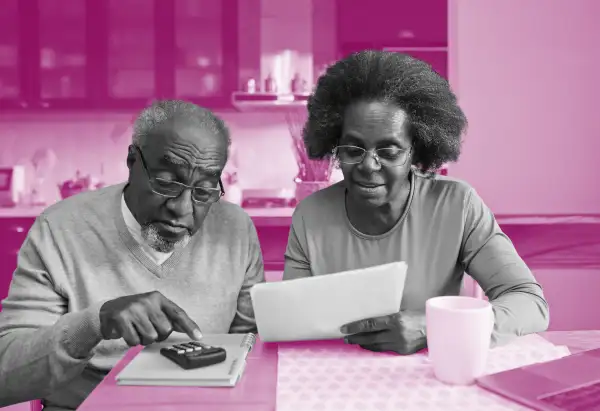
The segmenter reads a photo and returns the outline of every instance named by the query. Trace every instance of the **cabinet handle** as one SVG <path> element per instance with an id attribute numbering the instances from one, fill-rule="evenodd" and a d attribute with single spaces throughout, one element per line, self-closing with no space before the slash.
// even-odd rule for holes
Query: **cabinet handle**
<path id="1" fill-rule="evenodd" d="M 14 231 L 15 231 L 19 233 L 23 233 L 25 230 L 25 228 L 21 226 L 16 226 L 14 227 Z"/>
<path id="2" fill-rule="evenodd" d="M 413 31 L 409 30 L 402 30 L 398 33 L 398 37 L 404 39 L 410 39 L 415 38 L 415 34 Z"/>

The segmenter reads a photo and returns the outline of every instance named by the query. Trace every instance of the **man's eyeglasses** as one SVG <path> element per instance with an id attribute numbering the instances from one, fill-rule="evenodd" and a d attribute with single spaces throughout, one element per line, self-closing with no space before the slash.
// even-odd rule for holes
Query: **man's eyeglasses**
<path id="1" fill-rule="evenodd" d="M 151 190 L 155 193 L 162 196 L 172 198 L 177 198 L 187 189 L 191 189 L 193 202 L 200 204 L 207 204 L 216 202 L 225 194 L 221 179 L 218 180 L 219 187 L 215 188 L 199 187 L 189 186 L 179 182 L 151 176 L 148 169 L 143 155 L 140 148 L 136 146 L 135 147 L 139 154 L 142 164 L 142 166 L 148 179 Z"/>
<path id="2" fill-rule="evenodd" d="M 379 164 L 383 166 L 392 167 L 402 166 L 406 163 L 410 149 L 407 150 L 394 147 L 375 149 L 377 150 L 367 150 L 360 147 L 349 145 L 342 145 L 334 148 L 333 153 L 334 157 L 342 164 L 359 164 L 363 162 L 366 155 L 369 151 L 373 151 L 374 157 Z"/>

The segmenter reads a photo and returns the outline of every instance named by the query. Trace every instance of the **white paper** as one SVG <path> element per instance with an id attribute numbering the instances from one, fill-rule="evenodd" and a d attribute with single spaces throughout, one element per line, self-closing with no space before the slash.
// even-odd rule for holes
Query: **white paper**
<path id="1" fill-rule="evenodd" d="M 251 289 L 251 294 L 259 335 L 262 341 L 269 342 L 336 339 L 344 337 L 339 328 L 348 323 L 368 318 L 393 314 L 400 310 L 406 275 L 407 266 L 402 261 L 363 269 L 287 281 L 258 284 Z"/>
<path id="2" fill-rule="evenodd" d="M 525 410 L 529 409 L 474 385 L 468 386 L 450 386 L 435 380 L 431 365 L 424 355 L 401 356 L 370 352 L 355 346 L 344 345 L 320 347 L 318 344 L 310 348 L 281 347 L 279 351 L 277 401 L 277 411 L 345 411 L 349 410 L 372 411 L 424 411 L 452 411 L 483 410 L 490 411 Z M 486 375 L 531 364 L 553 360 L 569 355 L 568 347 L 558 347 L 531 336 L 491 350 Z"/>

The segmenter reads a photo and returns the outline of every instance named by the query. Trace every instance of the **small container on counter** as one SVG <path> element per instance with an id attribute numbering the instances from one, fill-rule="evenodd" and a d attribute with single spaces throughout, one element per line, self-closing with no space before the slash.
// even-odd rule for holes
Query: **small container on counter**
<path id="1" fill-rule="evenodd" d="M 246 86 L 246 90 L 244 90 L 248 93 L 256 93 L 257 89 L 256 84 L 257 86 L 256 81 L 254 78 L 251 78 L 247 81 Z"/>
<path id="2" fill-rule="evenodd" d="M 302 94 L 307 92 L 307 85 L 308 85 L 307 81 L 302 79 L 300 75 L 296 73 L 293 78 L 291 82 L 291 92 L 294 94 Z"/>
<path id="3" fill-rule="evenodd" d="M 265 80 L 265 86 L 264 91 L 267 93 L 276 93 L 277 91 L 277 85 L 274 78 L 273 78 L 272 74 L 269 74 Z"/>

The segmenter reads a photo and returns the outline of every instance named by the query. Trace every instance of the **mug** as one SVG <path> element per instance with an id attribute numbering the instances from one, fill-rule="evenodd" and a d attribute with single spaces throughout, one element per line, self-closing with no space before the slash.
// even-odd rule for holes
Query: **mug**
<path id="1" fill-rule="evenodd" d="M 472 385 L 478 377 L 482 376 L 485 370 L 494 324 L 494 316 L 491 304 L 485 300 L 462 296 L 443 296 L 429 299 L 426 303 L 426 329 L 429 359 L 437 379 L 445 383 L 455 385 Z"/>

